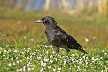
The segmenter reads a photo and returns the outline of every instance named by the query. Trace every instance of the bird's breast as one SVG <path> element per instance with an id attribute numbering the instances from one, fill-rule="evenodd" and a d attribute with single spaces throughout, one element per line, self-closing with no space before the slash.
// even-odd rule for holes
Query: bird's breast
<path id="1" fill-rule="evenodd" d="M 52 30 L 47 30 L 47 28 L 45 32 L 48 40 L 50 43 L 54 40 L 54 38 L 55 32 Z"/>

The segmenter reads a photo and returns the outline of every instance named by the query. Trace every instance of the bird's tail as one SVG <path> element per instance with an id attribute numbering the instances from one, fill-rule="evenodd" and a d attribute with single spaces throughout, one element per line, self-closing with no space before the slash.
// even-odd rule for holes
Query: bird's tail
<path id="1" fill-rule="evenodd" d="M 80 48 L 77 49 L 77 50 L 85 54 L 89 54 L 87 52 Z"/>
<path id="2" fill-rule="evenodd" d="M 89 54 L 87 52 L 83 50 L 83 48 L 87 48 L 83 46 L 78 43 L 77 44 L 77 48 L 76 49 L 81 52 L 85 54 Z"/>

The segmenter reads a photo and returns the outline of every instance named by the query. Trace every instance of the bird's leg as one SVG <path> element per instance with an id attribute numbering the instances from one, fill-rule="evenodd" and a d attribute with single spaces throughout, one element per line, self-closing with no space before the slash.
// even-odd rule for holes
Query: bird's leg
<path id="1" fill-rule="evenodd" d="M 65 48 L 68 56 L 69 53 L 71 51 L 67 48 Z"/>
<path id="2" fill-rule="evenodd" d="M 59 53 L 59 49 L 60 48 L 56 47 L 56 51 L 57 55 Z"/>

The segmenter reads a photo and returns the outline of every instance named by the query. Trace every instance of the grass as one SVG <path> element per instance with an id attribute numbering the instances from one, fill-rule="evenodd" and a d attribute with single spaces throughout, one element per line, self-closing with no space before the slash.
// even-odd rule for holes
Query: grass
<path id="1" fill-rule="evenodd" d="M 67 14 L 54 11 L 46 12 L 35 11 L 31 11 L 29 12 L 16 10 L 0 9 L 0 56 L 0 72 L 47 72 L 77 72 L 107 72 L 108 70 L 108 22 L 107 18 L 100 16 L 97 14 L 90 15 L 86 14 L 79 14 L 69 15 Z M 43 24 L 36 24 L 35 21 L 36 20 L 41 18 L 47 15 L 53 16 L 58 23 L 58 25 L 62 28 L 68 33 L 74 37 L 78 42 L 87 47 L 85 50 L 90 54 L 86 55 L 85 55 L 75 50 L 71 50 L 70 54 L 67 56 L 66 57 L 66 53 L 64 49 L 61 49 L 59 54 L 57 55 L 54 50 L 55 50 L 48 42 L 45 36 L 44 29 L 45 31 L 45 28 Z"/>

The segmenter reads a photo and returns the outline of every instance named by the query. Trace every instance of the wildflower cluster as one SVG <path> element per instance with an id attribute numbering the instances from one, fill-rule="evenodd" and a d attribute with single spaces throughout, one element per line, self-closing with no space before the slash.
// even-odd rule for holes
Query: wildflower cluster
<path id="1" fill-rule="evenodd" d="M 65 51 L 63 50 L 65 49 L 61 49 L 59 54 L 56 54 L 53 47 L 49 45 L 44 45 L 38 44 L 36 48 L 32 51 L 31 48 L 24 48 L 20 50 L 21 49 L 15 48 L 16 49 L 8 48 L 4 48 L 0 47 L 0 60 L 1 58 L 0 62 L 2 67 L 1 66 L 1 71 L 11 71 L 24 72 L 28 72 L 32 71 L 34 72 L 38 71 L 43 72 L 45 71 L 50 72 L 63 72 L 68 71 L 73 72 L 71 71 L 75 72 L 78 71 L 83 72 L 81 71 L 87 72 L 92 71 L 107 72 L 108 70 L 108 62 L 107 58 L 108 56 L 108 52 L 104 50 L 100 50 L 99 53 L 95 53 L 96 51 L 96 50 L 92 52 L 94 53 L 92 53 L 87 55 L 82 54 L 76 51 L 71 51 L 69 55 L 66 55 Z"/>

